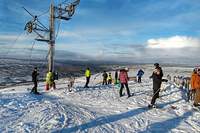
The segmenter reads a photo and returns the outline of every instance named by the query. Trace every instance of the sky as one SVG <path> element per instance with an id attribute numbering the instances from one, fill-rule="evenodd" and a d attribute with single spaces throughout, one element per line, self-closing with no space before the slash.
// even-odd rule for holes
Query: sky
<path id="1" fill-rule="evenodd" d="M 85 58 L 96 60 L 116 61 L 139 62 L 172 62 L 177 61 L 185 63 L 194 62 L 192 63 L 200 64 L 199 54 L 200 46 L 200 15 L 200 0 L 81 0 L 72 19 L 68 21 L 61 20 L 56 20 L 56 31 L 59 27 L 58 35 L 56 39 L 56 52 L 63 51 L 74 54 L 67 54 L 69 59 L 78 58 L 80 59 Z M 39 15 L 39 20 L 48 27 L 49 23 L 48 11 L 51 0 L 0 0 L 0 41 L 1 53 L 12 54 L 16 51 L 24 50 L 27 55 L 31 50 L 47 50 L 48 46 L 46 43 L 36 42 L 33 48 L 32 47 L 36 34 L 29 34 L 23 30 L 26 22 L 32 19 L 30 15 L 26 13 L 22 7 L 24 7 L 29 10 L 32 14 Z M 65 0 L 54 0 L 54 4 L 56 5 Z M 45 57 L 46 52 L 43 52 L 41 58 Z"/>

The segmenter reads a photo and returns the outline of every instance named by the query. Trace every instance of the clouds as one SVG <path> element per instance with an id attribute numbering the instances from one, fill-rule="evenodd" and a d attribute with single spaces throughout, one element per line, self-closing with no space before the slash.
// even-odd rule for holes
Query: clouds
<path id="1" fill-rule="evenodd" d="M 176 49 L 180 48 L 193 47 L 191 48 L 196 47 L 200 47 L 200 39 L 198 38 L 183 36 L 172 36 L 174 37 L 165 38 L 153 39 L 149 39 L 147 42 L 147 47 L 150 48 L 158 48 L 163 49 L 170 48 L 168 49 L 173 48 L 178 48 Z"/>
<path id="2" fill-rule="evenodd" d="M 194 0 L 190 1 L 186 0 L 167 0 L 165 1 L 151 0 L 83 0 L 78 6 L 75 14 L 70 21 L 65 22 L 61 21 L 60 31 L 56 41 L 56 50 L 68 50 L 68 51 L 82 54 L 86 54 L 97 59 L 105 60 L 107 59 L 128 61 L 133 59 L 138 60 L 146 60 L 146 61 L 166 58 L 179 58 L 186 57 L 186 55 L 182 53 L 187 49 L 187 55 L 193 58 L 198 54 L 196 49 L 200 47 L 200 27 L 199 23 L 200 19 L 200 5 L 198 0 Z M 26 22 L 32 18 L 20 7 L 24 6 L 34 14 L 40 14 L 45 11 L 48 10 L 50 2 L 36 0 L 29 2 L 25 0 L 15 0 L 17 1 L 9 0 L 0 0 L 0 5 L 1 9 L 0 16 L 0 24 L 4 25 L 0 30 L 0 45 L 5 44 L 11 44 L 23 29 Z M 34 38 L 33 36 L 25 36 L 18 40 L 17 44 L 21 45 L 21 47 L 31 47 L 25 44 L 31 44 Z M 38 18 L 48 27 L 49 19 L 47 15 Z M 47 49 L 45 44 L 43 45 L 37 45 L 37 49 Z M 61 0 L 56 0 L 57 4 Z M 8 16 L 13 16 L 10 18 L 6 17 Z M 56 28 L 58 24 L 56 23 Z"/>
<path id="3" fill-rule="evenodd" d="M 3 45 L 8 45 L 8 47 L 11 45 L 15 46 L 14 45 L 16 46 L 14 47 L 19 47 L 23 48 L 25 46 L 26 49 L 26 46 L 31 46 L 28 44 L 32 44 L 33 40 L 34 42 L 34 37 L 36 36 L 32 35 L 26 35 L 25 32 L 21 32 L 23 33 L 13 34 L 0 34 L 0 46 Z"/>
<path id="4" fill-rule="evenodd" d="M 0 41 L 4 41 L 8 42 L 9 41 L 13 41 L 17 39 L 18 39 L 18 38 L 23 41 L 28 40 L 32 39 L 31 38 L 26 36 L 20 35 L 13 34 L 9 35 L 0 35 Z M 19 37 L 20 37 L 21 38 L 19 38 Z"/>
<path id="5" fill-rule="evenodd" d="M 145 49 L 144 52 L 147 57 L 150 57 L 154 59 L 154 60 L 156 59 L 162 62 L 172 62 L 176 63 L 177 61 L 180 63 L 182 62 L 183 64 L 187 62 L 193 62 L 194 64 L 200 61 L 198 57 L 199 56 L 200 44 L 200 38 L 195 37 L 183 36 L 171 36 L 173 37 L 163 38 L 151 39 L 147 40 L 146 46 L 143 48 Z"/>
<path id="6" fill-rule="evenodd" d="M 103 58 L 105 59 L 119 61 L 135 62 L 140 63 L 151 63 L 155 62 L 166 63 L 189 64 L 195 64 L 199 62 L 200 62 L 200 59 L 198 58 L 199 54 L 200 46 L 200 42 L 199 38 L 184 36 L 173 36 L 171 37 L 166 38 L 150 39 L 145 42 L 147 43 L 141 44 L 136 44 L 122 45 L 118 44 L 118 45 L 113 44 L 108 47 L 104 47 L 104 52 L 101 52 L 101 59 Z"/>

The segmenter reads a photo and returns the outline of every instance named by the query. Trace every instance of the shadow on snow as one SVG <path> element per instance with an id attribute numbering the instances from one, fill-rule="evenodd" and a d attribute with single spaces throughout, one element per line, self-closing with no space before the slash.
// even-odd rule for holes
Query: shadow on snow
<path id="1" fill-rule="evenodd" d="M 162 133 L 160 132 L 164 133 L 167 133 L 178 126 L 182 121 L 186 119 L 193 114 L 192 113 L 191 111 L 187 111 L 189 112 L 185 112 L 182 116 L 173 118 L 171 119 L 166 120 L 161 122 L 157 122 L 150 125 L 146 128 L 147 129 L 138 133 Z"/>
<path id="2" fill-rule="evenodd" d="M 126 119 L 140 114 L 145 112 L 149 110 L 148 107 L 141 107 L 139 108 L 138 108 L 134 110 L 130 110 L 130 111 L 119 114 L 116 114 L 108 116 L 102 116 L 93 120 L 89 122 L 83 123 L 83 124 L 72 127 L 66 128 L 67 129 L 62 129 L 59 131 L 56 132 L 64 132 L 62 133 L 67 132 L 67 133 L 71 132 L 82 131 L 99 126 L 100 126 L 114 122 L 124 119 Z M 159 104 L 159 105 L 161 108 L 168 105 L 175 103 L 181 100 L 180 98 L 179 100 L 173 101 L 167 103 Z M 181 118 L 177 120 L 176 119 L 177 123 L 181 121 L 183 119 L 181 119 Z M 170 124 L 171 121 L 169 119 L 169 123 L 168 121 L 165 123 Z M 192 114 L 185 114 L 188 116 Z M 177 124 L 176 125 L 172 124 L 175 127 Z M 186 117 L 184 114 L 184 118 Z M 170 126 L 167 127 L 170 128 Z M 173 123 L 174 119 L 172 122 Z M 151 126 L 153 126 L 154 128 L 154 125 Z M 157 126 L 156 124 L 155 127 L 156 125 Z"/>

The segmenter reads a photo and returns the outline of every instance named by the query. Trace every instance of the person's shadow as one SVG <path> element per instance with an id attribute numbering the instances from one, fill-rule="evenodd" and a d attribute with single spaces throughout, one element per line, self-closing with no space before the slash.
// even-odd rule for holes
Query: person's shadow
<path id="1" fill-rule="evenodd" d="M 83 124 L 72 127 L 66 128 L 67 129 L 63 129 L 60 131 L 55 131 L 55 133 L 58 132 L 69 133 L 78 131 L 82 131 L 92 128 L 103 125 L 118 121 L 119 120 L 126 119 L 133 116 L 137 115 L 148 110 L 147 107 L 141 107 L 143 108 L 138 108 L 134 110 L 131 110 L 127 112 L 119 114 L 116 114 L 108 116 L 102 116 L 91 121 Z"/>
<path id="2" fill-rule="evenodd" d="M 143 131 L 137 132 L 140 133 L 166 133 L 170 132 L 170 131 L 178 126 L 182 121 L 186 119 L 190 116 L 192 115 L 192 111 L 187 111 L 189 112 L 185 112 L 182 116 L 178 117 L 180 116 L 170 119 L 168 119 L 164 121 L 153 123 L 150 125 Z"/>
<path id="3" fill-rule="evenodd" d="M 74 88 L 75 92 L 89 91 L 99 90 L 112 89 L 112 86 L 110 85 L 105 85 L 97 84 L 99 85 L 89 86 L 89 88 L 87 88 L 80 86 L 75 86 Z"/>

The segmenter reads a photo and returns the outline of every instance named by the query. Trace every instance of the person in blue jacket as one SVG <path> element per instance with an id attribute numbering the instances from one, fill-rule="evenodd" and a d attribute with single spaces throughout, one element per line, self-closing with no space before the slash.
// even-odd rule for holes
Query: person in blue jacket
<path id="1" fill-rule="evenodd" d="M 141 69 L 140 69 L 137 74 L 138 79 L 138 83 L 141 83 L 141 79 L 144 74 L 144 71 Z"/>

